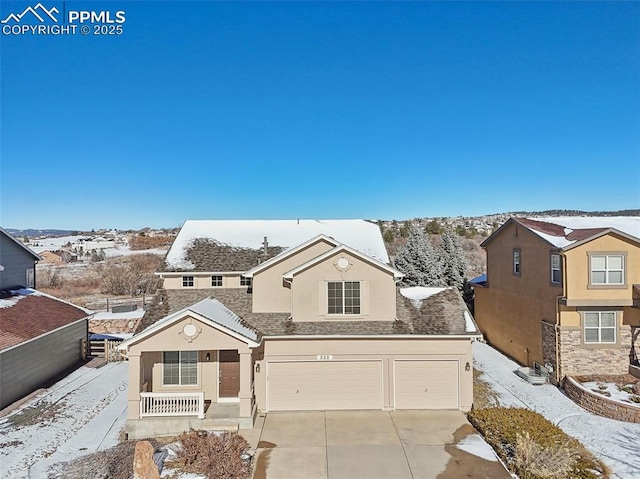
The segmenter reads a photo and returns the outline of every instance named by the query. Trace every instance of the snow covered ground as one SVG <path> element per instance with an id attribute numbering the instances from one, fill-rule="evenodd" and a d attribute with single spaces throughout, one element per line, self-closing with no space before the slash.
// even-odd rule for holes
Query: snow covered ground
<path id="1" fill-rule="evenodd" d="M 617 478 L 622 479 L 640 478 L 640 453 L 638 449 L 640 442 L 640 424 L 633 424 L 600 417 L 592 414 L 578 406 L 553 385 L 532 386 L 513 373 L 520 366 L 486 344 L 475 342 L 473 346 L 474 362 L 476 368 L 483 373 L 479 378 L 490 384 L 499 397 L 502 406 L 524 407 L 536 411 L 558 426 L 568 434 L 577 439 L 595 455 L 608 465 Z"/>
<path id="2" fill-rule="evenodd" d="M 115 446 L 118 442 L 118 437 L 125 423 L 127 406 L 126 396 L 127 378 L 127 363 L 109 363 L 100 368 L 81 367 L 62 380 L 24 404 L 18 409 L 0 420 L 0 478 L 46 478 L 48 468 L 54 464 L 69 461 L 83 455 Z"/>

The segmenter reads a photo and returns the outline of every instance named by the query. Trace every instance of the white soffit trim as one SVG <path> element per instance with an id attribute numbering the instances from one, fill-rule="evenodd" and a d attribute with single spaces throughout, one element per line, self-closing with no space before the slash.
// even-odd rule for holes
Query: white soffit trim
<path id="1" fill-rule="evenodd" d="M 337 246 L 319 256 L 310 260 L 283 274 L 284 279 L 293 279 L 294 275 L 338 253 L 342 251 L 347 252 L 352 255 L 357 257 L 394 275 L 394 278 L 399 279 L 405 276 L 404 274 L 388 265 L 366 255 L 344 244 L 341 244 Z"/>
<path id="2" fill-rule="evenodd" d="M 334 247 L 338 246 L 340 243 L 327 235 L 321 234 L 297 246 L 286 250 L 255 267 L 251 269 L 244 274 L 245 277 L 253 277 L 254 274 L 280 261 L 297 253 L 303 249 L 308 247 L 321 241 L 326 241 Z"/>

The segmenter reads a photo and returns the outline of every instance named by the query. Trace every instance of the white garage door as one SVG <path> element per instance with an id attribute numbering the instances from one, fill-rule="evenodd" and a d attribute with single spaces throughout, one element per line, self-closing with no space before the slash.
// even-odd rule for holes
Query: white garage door
<path id="1" fill-rule="evenodd" d="M 267 376 L 267 407 L 269 411 L 337 410 L 342 409 L 383 409 L 382 384 L 382 362 L 375 360 L 370 361 L 311 361 L 269 362 Z"/>
<path id="2" fill-rule="evenodd" d="M 459 388 L 458 367 L 458 361 L 452 360 L 394 360 L 394 387 L 395 409 L 459 409 L 458 392 Z"/>

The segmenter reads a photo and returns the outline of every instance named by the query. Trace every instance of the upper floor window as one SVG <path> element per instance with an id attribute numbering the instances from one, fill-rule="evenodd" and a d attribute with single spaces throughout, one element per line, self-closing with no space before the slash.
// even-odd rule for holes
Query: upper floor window
<path id="1" fill-rule="evenodd" d="M 252 278 L 244 277 L 246 276 L 241 276 L 240 279 L 240 285 L 243 286 L 251 286 L 252 282 Z"/>
<path id="2" fill-rule="evenodd" d="M 169 352 L 163 352 L 163 385 L 197 385 L 197 351 L 171 351 Z"/>
<path id="3" fill-rule="evenodd" d="M 556 254 L 551 254 L 551 282 L 555 284 L 561 284 L 561 266 L 560 255 Z"/>
<path id="4" fill-rule="evenodd" d="M 624 255 L 620 254 L 592 254 L 590 257 L 590 284 L 595 285 L 623 285 L 625 280 L 624 269 Z"/>
<path id="5" fill-rule="evenodd" d="M 214 287 L 222 287 L 223 283 L 223 279 L 222 275 L 215 275 L 211 276 L 211 286 Z"/>
<path id="6" fill-rule="evenodd" d="M 194 276 L 182 276 L 182 286 L 185 287 L 194 287 Z"/>
<path id="7" fill-rule="evenodd" d="M 513 274 L 520 275 L 521 271 L 521 254 L 520 250 L 513 250 Z"/>
<path id="8" fill-rule="evenodd" d="M 336 281 L 336 282 L 327 282 L 328 314 L 360 314 L 361 310 L 360 305 L 360 282 L 354 281 Z"/>
<path id="9" fill-rule="evenodd" d="M 583 312 L 584 322 L 584 343 L 616 343 L 616 312 Z"/>

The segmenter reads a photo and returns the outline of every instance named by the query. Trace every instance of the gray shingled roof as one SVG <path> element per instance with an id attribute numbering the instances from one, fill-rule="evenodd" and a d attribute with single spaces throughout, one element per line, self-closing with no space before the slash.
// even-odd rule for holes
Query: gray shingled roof
<path id="1" fill-rule="evenodd" d="M 246 271 L 275 256 L 282 252 L 284 248 L 277 246 L 269 246 L 265 254 L 264 248 L 256 249 L 226 245 L 209 238 L 197 238 L 186 248 L 185 257 L 195 267 L 187 269 L 187 271 L 201 271 L 216 272 L 239 271 Z M 165 262 L 165 267 L 164 271 L 181 271 L 181 269 L 168 266 Z"/>
<path id="2" fill-rule="evenodd" d="M 474 333 L 466 330 L 464 315 L 466 307 L 459 293 L 453 289 L 447 289 L 424 300 L 419 308 L 415 307 L 409 299 L 397 292 L 396 307 L 396 320 L 384 321 L 331 321 L 297 322 L 291 321 L 289 312 L 273 313 L 253 313 L 251 295 L 246 288 L 227 289 L 171 290 L 161 290 L 156 296 L 153 303 L 145 314 L 136 332 L 142 331 L 163 317 L 188 307 L 208 297 L 216 298 L 240 318 L 243 325 L 257 332 L 259 336 L 318 335 L 462 335 Z"/>

